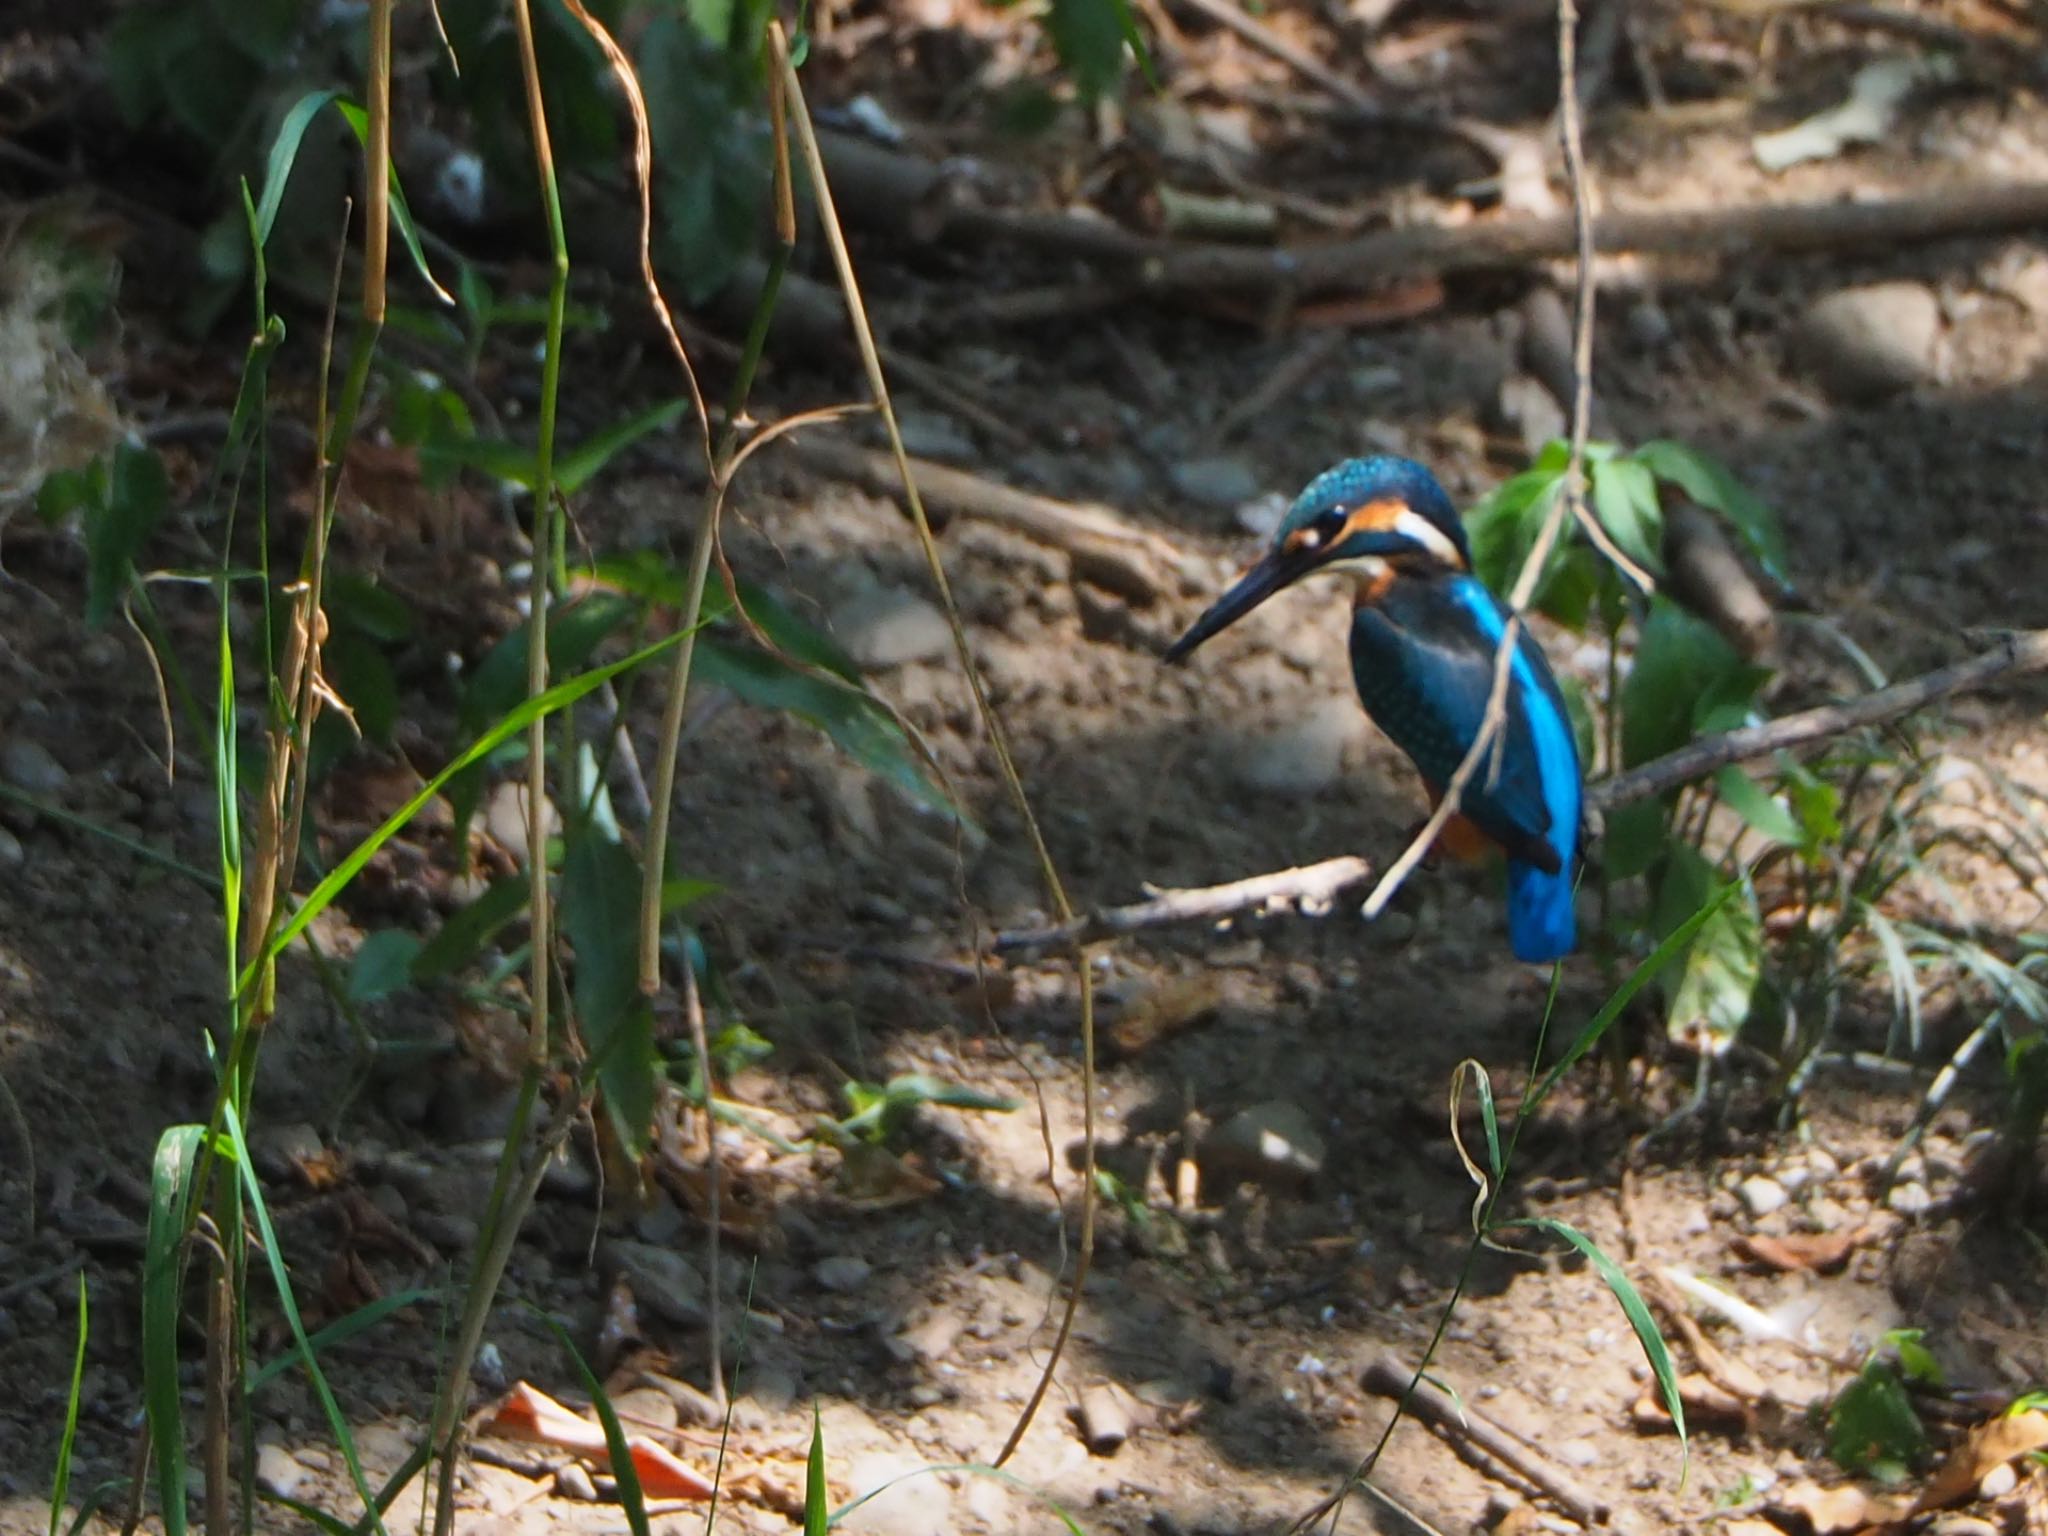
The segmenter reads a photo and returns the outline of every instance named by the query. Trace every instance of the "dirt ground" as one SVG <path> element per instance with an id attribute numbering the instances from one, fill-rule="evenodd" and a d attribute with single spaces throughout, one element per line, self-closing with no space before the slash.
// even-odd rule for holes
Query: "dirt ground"
<path id="1" fill-rule="evenodd" d="M 1466 1261 L 1472 1191 L 1446 1124 L 1453 1069 L 1473 1057 L 1518 1098 L 1547 979 L 1509 961 L 1490 878 L 1450 866 L 1421 873 L 1386 920 L 1281 918 L 1119 944 L 1096 959 L 1107 1022 L 1152 1008 L 1183 1027 L 1101 1070 L 1101 1158 L 1150 1209 L 1108 1207 L 1073 1347 L 1008 1483 L 949 1469 L 921 1477 L 847 1518 L 848 1531 L 995 1533 L 1059 1528 L 1036 1488 L 1094 1533 L 1263 1533 L 1309 1509 L 1369 1452 L 1392 1406 L 1363 1383 L 1375 1360 L 1419 1360 Z M 1070 1259 L 1081 1110 L 1075 976 L 1056 958 L 972 968 L 979 934 L 1042 919 L 1046 903 L 950 651 L 925 643 L 871 675 L 955 775 L 985 836 L 964 843 L 791 720 L 703 699 L 689 724 L 676 814 L 682 867 L 720 884 L 704 934 L 773 1055 L 729 1086 L 761 1121 L 795 1135 L 836 1103 L 837 1076 L 927 1071 L 1024 1100 L 1015 1114 L 927 1111 L 911 1143 L 931 1189 L 901 1203 L 848 1197 L 832 1163 L 727 1130 L 736 1179 L 771 1203 L 723 1276 L 728 1321 L 750 1286 L 724 1528 L 784 1531 L 817 1404 L 839 1494 L 994 1457 L 1046 1354 L 1055 1272 Z M 1413 322 L 1362 330 L 1272 413 L 1220 444 L 1213 425 L 1295 342 L 1177 309 L 1136 307 L 1030 333 L 984 326 L 918 342 L 927 358 L 1016 407 L 1026 452 L 905 391 L 911 424 L 984 474 L 1116 508 L 1202 557 L 1211 582 L 1142 606 L 1087 584 L 1060 553 L 965 521 L 946 534 L 948 567 L 1054 856 L 1082 905 L 1352 852 L 1389 857 L 1423 807 L 1408 768 L 1355 710 L 1334 594 L 1291 592 L 1174 671 L 1157 657 L 1254 543 L 1188 464 L 1286 494 L 1343 455 L 1392 449 L 1428 460 L 1467 502 L 1527 457 L 1499 396 L 1520 372 L 1516 287 L 1488 281 Z M 1889 1328 L 1918 1327 L 1955 1386 L 2005 1394 L 2048 1386 L 2043 1250 L 1962 1198 L 1995 1084 L 1974 1073 L 1887 1198 L 1875 1181 L 1940 1060 L 1979 1019 L 1977 1000 L 1948 998 L 1912 1067 L 1824 1070 L 1786 1130 L 1755 1060 L 1723 1063 L 1702 1111 L 1631 1159 L 1634 1140 L 1691 1094 L 1695 1060 L 1651 1040 L 1625 1076 L 1586 1066 L 1528 1127 L 1517 1153 L 1514 1212 L 1569 1221 L 1639 1274 L 1689 1269 L 1785 1324 L 1790 1343 L 1708 1330 L 1785 1407 L 1696 1426 L 1686 1477 L 1675 1436 L 1637 1425 L 1648 1369 L 1596 1271 L 1556 1252 L 1479 1255 L 1432 1371 L 1624 1531 L 1695 1530 L 1830 1470 L 1804 1405 L 1825 1397 Z M 1613 432 L 1694 441 L 1722 455 L 1786 522 L 1796 588 L 1896 676 L 1964 654 L 1967 629 L 2048 625 L 2047 248 L 2017 237 L 1797 259 L 1604 263 L 1596 376 Z M 84 829 L 0 800 L 0 1064 L 35 1157 L 0 1123 L 0 1531 L 40 1530 L 67 1382 L 76 1273 L 92 1287 L 79 1490 L 123 1469 L 137 1416 L 137 1279 L 151 1149 L 162 1126 L 204 1116 L 221 979 L 219 903 L 196 883 Z M 366 1042 L 295 959 L 263 1061 L 257 1141 L 302 1299 L 459 1281 L 507 1104 L 482 1027 L 451 995 L 410 993 L 365 1009 Z M 80 819 L 207 869 L 217 833 L 201 743 L 166 778 L 154 683 L 134 634 L 82 623 L 84 557 L 73 541 L 17 524 L 0 551 L 0 743 L 34 742 L 56 766 L 44 795 Z M 573 1373 L 527 1302 L 594 1341 L 615 1274 L 628 1273 L 663 1374 L 703 1384 L 702 1227 L 669 1200 L 623 1198 L 580 1137 L 520 1244 L 490 1336 L 494 1375 L 576 1398 Z M 2048 107 L 2017 88 L 1924 101 L 1884 144 L 1770 178 L 1750 158 L 1746 125 L 1677 128 L 1621 106 L 1595 119 L 1595 170 L 1611 208 L 1925 189 L 1959 174 L 2048 180 Z M 922 561 L 894 505 L 768 458 L 746 486 L 728 544 L 735 566 L 862 646 L 877 616 L 926 622 Z M 432 711 L 399 731 L 412 769 L 452 748 L 448 655 L 473 659 L 514 620 L 515 528 L 472 493 L 427 520 L 392 502 L 342 532 L 338 554 L 411 602 L 425 634 L 400 675 Z M 1940 319 L 1925 382 L 1870 404 L 1834 400 L 1795 342 L 1819 296 L 1879 280 L 1931 291 Z M 1339 1529 L 1463 1531 L 1541 1499 L 1512 1469 L 1473 1465 L 1417 1421 L 1403 1423 Z M 430 1301 L 333 1351 L 335 1377 L 373 1473 L 410 1449 L 451 1319 Z M 667 446 L 627 457 L 574 507 L 591 546 L 683 552 L 698 491 Z M 466 1474 L 467 1531 L 618 1530 L 617 1507 L 580 1501 L 541 1451 L 503 1444 Z M 344 958 L 369 930 L 434 923 L 449 894 L 449 851 L 430 826 L 385 854 L 318 940 Z M 210 404 L 239 361 L 227 337 L 193 350 L 142 305 L 124 314 L 124 347 L 151 366 L 114 389 L 130 412 Z M 1938 723 L 1945 749 L 2048 793 L 2035 684 L 1958 703 Z M 1313 1170 L 1234 1181 L 1220 1155 L 1192 1204 L 1172 1199 L 1182 1153 L 1244 1110 L 1316 1144 Z M 289 1378 L 264 1393 L 255 1428 L 303 1499 L 354 1509 L 311 1397 Z M 342 770 L 321 813 L 330 851 L 359 836 L 408 765 L 366 752 Z M 1863 1233 L 1837 1273 L 1764 1273 L 1737 1253 L 1740 1237 Z M 572 414 L 674 389 L 654 360 L 613 382 L 598 343 L 571 354 Z M 1778 704 L 1856 686 L 1852 670 L 1794 631 Z M 783 408 L 849 393 L 854 377 L 799 363 L 771 371 L 763 395 Z M 1568 964 L 1555 1032 L 1573 1034 L 1615 979 L 1586 957 Z M 1113 1453 L 1091 1453 L 1070 1410 L 1108 1386 L 1132 1424 Z M 912 297 L 945 277 L 882 243 L 862 252 L 870 285 Z M 203 677 L 205 591 L 165 588 L 165 615 Z M 1841 1047 L 1882 1051 L 1889 1002 L 1875 992 L 1845 1004 Z M 1983 919 L 2013 939 L 2039 921 L 2036 896 L 1985 882 Z M 216 535 L 185 508 L 161 536 L 161 565 L 199 565 Z M 1849 56 L 1787 72 L 1784 100 L 1824 104 Z M 338 1189 L 309 1191 L 292 1158 L 317 1144 L 347 1171 Z M 1559 669 L 1598 679 L 1599 650 L 1546 630 Z M 685 1419 L 685 1457 L 709 1466 L 717 1434 Z M 268 1359 L 285 1337 L 266 1315 L 254 1342 Z M 658 1389 L 634 1406 L 674 1424 Z"/>

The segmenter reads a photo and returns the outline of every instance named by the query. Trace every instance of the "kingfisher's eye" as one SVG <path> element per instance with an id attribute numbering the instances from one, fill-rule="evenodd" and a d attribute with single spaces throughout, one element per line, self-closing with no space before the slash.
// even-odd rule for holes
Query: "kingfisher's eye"
<path id="1" fill-rule="evenodd" d="M 1314 525 L 1318 544 L 1325 545 L 1332 543 L 1342 537 L 1349 523 L 1349 514 L 1341 508 L 1334 508 L 1319 517 Z"/>

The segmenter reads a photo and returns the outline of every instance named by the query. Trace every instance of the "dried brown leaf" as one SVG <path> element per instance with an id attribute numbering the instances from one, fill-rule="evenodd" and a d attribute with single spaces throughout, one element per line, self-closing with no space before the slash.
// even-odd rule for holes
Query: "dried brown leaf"
<path id="1" fill-rule="evenodd" d="M 1764 1268 L 1786 1272 L 1812 1271 L 1826 1273 L 1839 1269 L 1866 1238 L 1861 1230 L 1820 1234 L 1794 1234 L 1778 1237 L 1761 1234 L 1747 1234 L 1736 1237 L 1730 1246 L 1741 1257 Z"/>
<path id="2" fill-rule="evenodd" d="M 1918 1513 L 1958 1503 L 1972 1495 L 1987 1473 L 2018 1456 L 2048 1448 L 2048 1412 L 2033 1410 L 2023 1413 L 2003 1416 L 1978 1426 L 1954 1452 L 1924 1488 L 1912 1509 Z"/>

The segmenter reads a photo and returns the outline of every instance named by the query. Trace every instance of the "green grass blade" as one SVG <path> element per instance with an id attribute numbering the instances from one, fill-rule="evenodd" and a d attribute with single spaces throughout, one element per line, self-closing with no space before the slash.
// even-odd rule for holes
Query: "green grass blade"
<path id="1" fill-rule="evenodd" d="M 261 960 L 274 959 L 332 903 L 376 853 L 434 798 L 453 777 L 481 760 L 536 719 L 570 706 L 614 678 L 669 650 L 684 634 L 680 630 L 624 658 L 562 682 L 514 708 L 422 786 L 420 790 L 328 873 L 278 931 Z M 255 973 L 253 965 L 241 980 L 244 987 Z"/>
<path id="2" fill-rule="evenodd" d="M 144 1398 L 165 1536 L 183 1536 L 187 1529 L 185 1445 L 178 1354 L 178 1332 L 183 1274 L 182 1249 L 194 1162 L 204 1131 L 200 1125 L 170 1126 L 160 1137 L 153 1162 L 150 1212 L 147 1231 L 143 1283 Z"/>
<path id="3" fill-rule="evenodd" d="M 1520 1115 L 1527 1117 L 1549 1094 L 1566 1073 L 1596 1045 L 1641 989 L 1656 977 L 1672 959 L 1684 951 L 1707 921 L 1743 887 L 1740 880 L 1725 885 L 1671 932 L 1605 1002 L 1557 1064 L 1544 1077 L 1526 1101 Z"/>
<path id="4" fill-rule="evenodd" d="M 271 1271 L 281 1309 L 314 1392 L 345 1461 L 356 1491 L 368 1511 L 377 1508 L 347 1422 L 322 1371 L 304 1328 L 278 1239 L 248 1153 L 237 1108 L 230 1097 L 223 1105 L 225 1130 L 239 1178 L 258 1228 L 264 1256 Z M 373 1524 L 380 1536 L 387 1536 L 380 1517 Z"/>
<path id="5" fill-rule="evenodd" d="M 818 1408 L 814 1400 L 813 1411 L 814 1421 L 813 1434 L 807 1458 L 805 1492 L 804 1536 L 826 1536 L 832 1522 L 829 1510 L 829 1488 L 827 1483 L 823 1431 Z"/>
<path id="6" fill-rule="evenodd" d="M 564 1326 L 551 1315 L 539 1313 L 573 1363 L 594 1406 L 604 1433 L 613 1476 L 632 1536 L 650 1536 L 650 1526 L 643 1493 L 625 1434 L 607 1394 Z"/>
<path id="7" fill-rule="evenodd" d="M 428 263 L 394 163 L 388 173 L 391 215 L 409 255 L 422 280 L 443 304 L 454 307 L 457 301 L 435 277 Z M 368 115 L 364 108 L 352 101 L 337 96 L 335 104 L 354 132 L 360 145 L 368 149 Z"/>
<path id="8" fill-rule="evenodd" d="M 68 1496 L 89 1327 L 88 1286 L 82 1269 L 78 1276 L 78 1320 L 73 1372 L 67 1397 L 65 1421 L 54 1472 L 50 1505 L 49 1536 L 58 1536 L 63 1509 Z"/>
<path id="9" fill-rule="evenodd" d="M 1502 1227 L 1520 1227 L 1557 1235 L 1583 1254 L 1593 1265 L 1622 1308 L 1644 1352 L 1681 1443 L 1680 1489 L 1684 1487 L 1689 1469 L 1689 1441 L 1682 1400 L 1670 1352 L 1643 1299 L 1624 1271 L 1590 1238 L 1572 1226 L 1555 1218 L 1533 1217 L 1504 1222 Z"/>
<path id="10" fill-rule="evenodd" d="M 255 221 L 255 237 L 258 248 L 266 245 L 282 203 L 291 172 L 306 131 L 319 112 L 341 94 L 331 89 L 308 92 L 297 101 L 282 120 L 268 156 L 263 184 L 263 194 Z"/>
<path id="11" fill-rule="evenodd" d="M 305 1344 L 314 1353 L 365 1332 L 395 1312 L 405 1307 L 441 1298 L 442 1292 L 433 1288 L 414 1288 L 377 1299 L 353 1311 L 309 1336 Z M 270 1361 L 249 1375 L 246 1391 L 252 1395 L 296 1365 L 302 1357 L 295 1352 Z"/>

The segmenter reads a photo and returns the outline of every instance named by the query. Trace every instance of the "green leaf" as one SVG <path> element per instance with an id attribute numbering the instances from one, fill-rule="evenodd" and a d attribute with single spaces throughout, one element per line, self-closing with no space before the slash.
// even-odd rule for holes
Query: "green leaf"
<path id="1" fill-rule="evenodd" d="M 679 912 L 724 889 L 720 883 L 699 878 L 676 877 L 663 880 L 660 898 L 662 912 L 667 915 Z"/>
<path id="2" fill-rule="evenodd" d="M 730 39 L 736 6 L 734 0 L 685 0 L 685 9 L 691 21 L 707 42 L 720 48 L 725 47 Z"/>
<path id="3" fill-rule="evenodd" d="M 1722 801 L 1739 815 L 1750 828 L 1775 845 L 1798 848 L 1806 846 L 1804 827 L 1783 801 L 1770 795 L 1754 778 L 1738 765 L 1729 765 L 1716 774 L 1716 789 Z"/>
<path id="4" fill-rule="evenodd" d="M 602 643 L 634 617 L 634 603 L 610 593 L 593 593 L 550 609 L 546 652 L 551 676 L 581 668 Z M 528 662 L 528 630 L 523 626 L 507 634 L 481 661 L 466 687 L 457 713 L 462 726 L 474 730 L 518 705 L 526 694 Z"/>
<path id="5" fill-rule="evenodd" d="M 393 645 L 410 638 L 415 627 L 411 608 L 402 597 L 379 585 L 374 579 L 353 571 L 329 570 L 323 590 L 323 607 L 333 628 L 359 634 L 364 638 Z"/>
<path id="6" fill-rule="evenodd" d="M 256 223 L 256 237 L 258 245 L 267 246 L 303 139 L 312 121 L 325 107 L 340 98 L 341 92 L 333 90 L 315 90 L 305 94 L 292 106 L 281 121 L 267 159 Z"/>
<path id="7" fill-rule="evenodd" d="M 1503 1225 L 1550 1233 L 1567 1241 L 1590 1261 L 1623 1310 L 1657 1382 L 1665 1406 L 1681 1441 L 1681 1486 L 1684 1481 L 1689 1460 L 1689 1442 L 1682 1399 L 1670 1352 L 1641 1296 L 1623 1270 L 1587 1236 L 1563 1221 L 1541 1217 L 1519 1219 Z"/>
<path id="8" fill-rule="evenodd" d="M 73 1370 L 67 1395 L 65 1416 L 52 1483 L 48 1536 L 58 1536 L 65 1504 L 68 1497 L 89 1330 L 89 1308 L 86 1276 L 82 1268 L 78 1275 L 77 1323 Z"/>
<path id="9" fill-rule="evenodd" d="M 1122 78 L 1125 47 L 1133 29 L 1116 0 L 1051 0 L 1045 24 L 1062 65 L 1069 71 L 1084 101 L 1092 101 L 1114 93 Z"/>
<path id="10" fill-rule="evenodd" d="M 344 1342 L 365 1332 L 399 1310 L 439 1298 L 441 1292 L 426 1288 L 411 1288 L 380 1297 L 326 1325 L 308 1338 L 307 1345 L 316 1356 L 323 1348 Z M 250 1396 L 300 1363 L 300 1355 L 295 1351 L 275 1358 L 250 1373 L 245 1393 Z"/>
<path id="11" fill-rule="evenodd" d="M 1671 1036 L 1714 1054 L 1733 1042 L 1747 1018 L 1762 971 L 1762 925 L 1754 891 L 1746 874 L 1737 882 L 1739 897 L 1727 900 L 1713 866 L 1688 844 L 1673 844 L 1657 899 L 1656 926 L 1662 932 L 1676 931 L 1685 919 L 1712 903 L 1711 915 L 1699 925 L 1676 977 L 1666 980 L 1670 1003 L 1666 1024 Z"/>
<path id="12" fill-rule="evenodd" d="M 699 641 L 694 662 L 702 682 L 724 688 L 752 706 L 785 710 L 819 728 L 850 758 L 889 781 L 916 802 L 967 822 L 965 813 L 926 772 L 894 718 L 866 692 L 837 680 L 802 671 L 768 653 L 708 636 Z"/>
<path id="13" fill-rule="evenodd" d="M 1897 1372 L 1884 1362 L 1874 1358 L 1836 1397 L 1828 1410 L 1827 1439 L 1829 1456 L 1846 1471 L 1888 1482 L 1900 1481 L 1909 1469 L 1924 1460 L 1928 1451 L 1927 1437 Z"/>
<path id="14" fill-rule="evenodd" d="M 187 1470 L 178 1351 L 184 1271 L 183 1237 L 194 1163 L 205 1129 L 191 1124 L 169 1127 L 160 1136 L 154 1157 L 143 1278 L 143 1344 L 144 1402 L 165 1536 L 183 1536 L 187 1529 L 186 1498 Z"/>
<path id="15" fill-rule="evenodd" d="M 1617 807 L 1606 815 L 1601 845 L 1601 856 L 1608 876 L 1615 880 L 1628 879 L 1648 872 L 1662 855 L 1671 837 L 1669 805 L 1663 798 L 1643 800 Z"/>
<path id="16" fill-rule="evenodd" d="M 104 502 L 107 494 L 107 472 L 104 460 L 97 460 L 81 468 L 54 471 L 45 477 L 37 491 L 36 506 L 37 516 L 47 524 L 55 525 L 74 512 L 85 512 Z"/>
<path id="17" fill-rule="evenodd" d="M 626 1148 L 636 1157 L 645 1150 L 653 1117 L 658 1063 L 653 1041 L 651 1011 L 638 986 L 638 898 L 642 872 L 628 849 L 588 829 L 570 841 L 563 870 L 562 925 L 575 951 L 574 1004 L 583 1035 L 597 1064 L 597 1076 L 607 1111 Z"/>
<path id="18" fill-rule="evenodd" d="M 556 684 L 539 695 L 521 701 L 422 786 L 414 795 L 325 875 L 273 937 L 268 947 L 238 976 L 237 988 L 249 986 L 259 966 L 286 950 L 357 876 L 374 855 L 458 775 L 480 761 L 535 720 L 572 705 L 606 683 L 667 652 L 680 638 L 680 631 L 614 662 Z"/>
<path id="19" fill-rule="evenodd" d="M 1593 511 L 1623 552 L 1654 575 L 1662 571 L 1661 555 L 1663 520 L 1654 476 L 1640 462 L 1615 455 L 1591 466 Z"/>
<path id="20" fill-rule="evenodd" d="M 1526 1117 L 1547 1097 L 1566 1073 L 1596 1045 L 1643 987 L 1658 976 L 1737 892 L 1740 883 L 1731 882 L 1674 928 L 1609 997 L 1581 1031 L 1565 1054 L 1545 1075 L 1525 1101 L 1519 1115 Z"/>
<path id="21" fill-rule="evenodd" d="M 390 217 L 419 275 L 441 303 L 453 307 L 456 301 L 435 277 L 427 260 L 400 181 L 394 160 L 388 171 Z M 335 98 L 335 105 L 355 134 L 359 144 L 367 150 L 369 131 L 368 113 L 361 106 L 344 98 Z"/>
<path id="22" fill-rule="evenodd" d="M 129 588 L 137 555 L 168 506 L 169 483 L 161 459 L 150 449 L 123 442 L 115 451 L 106 499 L 101 505 L 87 507 L 84 528 L 88 557 L 87 624 L 103 626 Z"/>
<path id="23" fill-rule="evenodd" d="M 692 408 L 687 397 L 679 397 L 652 407 L 597 433 L 560 457 L 556 466 L 556 484 L 563 495 L 573 495 L 582 488 L 621 451 L 643 437 L 666 428 Z"/>
<path id="24" fill-rule="evenodd" d="M 421 947 L 409 966 L 410 978 L 417 983 L 428 983 L 454 973 L 471 963 L 498 931 L 525 911 L 530 892 L 529 879 L 523 874 L 512 874 L 492 883 L 476 898 L 449 916 L 438 932 Z"/>
<path id="25" fill-rule="evenodd" d="M 1841 793 L 1835 786 L 1802 764 L 1786 763 L 1783 769 L 1784 782 L 1795 815 L 1799 820 L 1807 845 L 1817 847 L 1839 843 L 1844 835 L 1840 817 Z"/>
<path id="26" fill-rule="evenodd" d="M 861 684 L 860 667 L 830 635 L 802 618 L 769 590 L 744 579 L 735 584 L 745 614 L 783 654 L 796 661 L 831 673 L 852 684 Z"/>
<path id="27" fill-rule="evenodd" d="M 1553 499 L 1562 487 L 1561 465 L 1556 469 L 1531 469 L 1509 479 L 1473 507 L 1466 517 L 1468 536 L 1474 552 L 1475 573 L 1491 590 L 1502 591 L 1516 578 Z"/>
<path id="28" fill-rule="evenodd" d="M 399 708 L 398 686 L 389 661 L 379 645 L 358 632 L 337 628 L 322 649 L 322 662 L 334 690 L 349 707 L 364 738 L 386 748 L 392 744 Z"/>
<path id="29" fill-rule="evenodd" d="M 1633 767 L 1676 749 L 1692 739 L 1698 702 L 1733 675 L 1748 670 L 1737 653 L 1711 627 L 1661 595 L 1652 599 L 1621 694 L 1623 766 Z"/>
<path id="30" fill-rule="evenodd" d="M 1916 1328 L 1899 1328 L 1886 1331 L 1880 1345 L 1889 1346 L 1896 1354 L 1900 1369 L 1906 1379 L 1937 1389 L 1945 1388 L 1944 1374 L 1933 1354 L 1924 1344 L 1925 1330 Z"/>
<path id="31" fill-rule="evenodd" d="M 842 1133 L 884 1143 L 892 1141 L 906 1128 L 914 1112 L 928 1105 L 979 1111 L 1012 1112 L 1021 1107 L 1021 1100 L 988 1093 L 924 1074 L 903 1074 L 880 1086 L 855 1080 L 841 1085 L 851 1113 L 837 1125 Z"/>
<path id="32" fill-rule="evenodd" d="M 1774 579 L 1786 581 L 1787 559 L 1783 536 L 1775 514 L 1738 482 L 1722 462 L 1686 444 L 1660 439 L 1640 446 L 1633 457 L 1659 479 L 1669 481 L 1703 506 L 1724 514 L 1758 561 Z"/>
<path id="33" fill-rule="evenodd" d="M 406 987 L 412 980 L 412 966 L 422 949 L 420 938 L 406 930 L 388 929 L 369 934 L 364 938 L 350 964 L 346 986 L 347 997 L 360 1005 L 378 1001 Z"/>
<path id="34" fill-rule="evenodd" d="M 650 1536 L 650 1525 L 643 1492 L 624 1430 L 607 1393 L 577 1347 L 569 1331 L 552 1315 L 540 1312 L 541 1317 L 571 1360 L 597 1414 L 605 1436 L 610 1472 L 617 1486 L 619 1501 L 624 1510 L 631 1536 Z"/>
<path id="35" fill-rule="evenodd" d="M 813 1411 L 813 1433 L 807 1457 L 805 1490 L 804 1536 L 828 1536 L 830 1527 L 829 1502 L 830 1497 L 826 1471 L 824 1438 L 819 1410 L 814 1400 Z"/>

